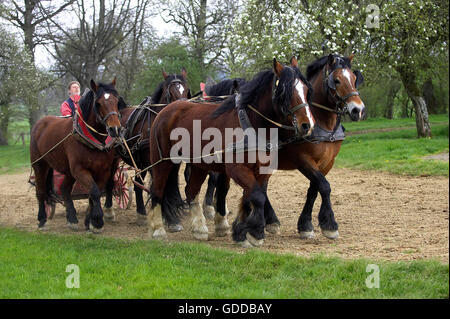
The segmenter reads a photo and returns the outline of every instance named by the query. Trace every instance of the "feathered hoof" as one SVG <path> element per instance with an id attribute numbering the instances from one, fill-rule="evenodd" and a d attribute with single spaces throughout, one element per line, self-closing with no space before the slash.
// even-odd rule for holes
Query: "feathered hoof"
<path id="1" fill-rule="evenodd" d="M 74 231 L 78 231 L 80 229 L 78 223 L 75 223 L 67 222 L 66 225 L 70 230 Z"/>
<path id="2" fill-rule="evenodd" d="M 259 239 L 259 240 L 254 237 L 249 233 L 247 231 L 246 237 L 247 239 L 250 243 L 252 245 L 255 247 L 259 247 L 263 245 L 264 241 L 264 239 Z"/>
<path id="3" fill-rule="evenodd" d="M 329 239 L 337 239 L 339 237 L 339 233 L 338 230 L 322 230 L 322 234 Z"/>
<path id="4" fill-rule="evenodd" d="M 136 214 L 136 224 L 139 226 L 146 226 L 148 225 L 147 216 L 148 215 L 144 215 L 137 213 Z"/>
<path id="5" fill-rule="evenodd" d="M 204 205 L 203 208 L 203 213 L 205 217 L 205 218 L 210 220 L 214 219 L 216 213 L 214 207 L 210 205 Z"/>
<path id="6" fill-rule="evenodd" d="M 172 224 L 168 226 L 168 231 L 171 233 L 179 232 L 183 230 L 184 229 L 182 225 L 180 224 Z"/>
<path id="7" fill-rule="evenodd" d="M 95 228 L 90 222 L 89 227 L 89 231 L 93 233 L 94 234 L 101 234 L 103 231 L 103 227 L 99 228 Z"/>
<path id="8" fill-rule="evenodd" d="M 247 239 L 245 240 L 240 242 L 236 242 L 237 245 L 243 248 L 252 248 L 253 246 Z"/>
<path id="9" fill-rule="evenodd" d="M 276 223 L 271 223 L 273 224 L 267 224 L 265 228 L 266 231 L 271 234 L 275 234 L 276 235 L 280 233 L 280 224 Z"/>
<path id="10" fill-rule="evenodd" d="M 167 234 L 163 227 L 162 227 L 158 229 L 157 228 L 154 232 L 153 230 L 152 237 L 153 239 L 162 240 L 163 240 L 167 238 Z"/>
<path id="11" fill-rule="evenodd" d="M 226 228 L 215 228 L 215 233 L 216 237 L 223 237 L 227 236 L 231 233 L 230 228 L 230 227 Z"/>
<path id="12" fill-rule="evenodd" d="M 114 210 L 113 207 L 109 207 L 111 208 L 105 208 L 103 209 L 104 219 L 109 222 L 116 222 L 116 215 Z"/>
<path id="13" fill-rule="evenodd" d="M 46 225 L 41 225 L 43 226 L 38 226 L 38 231 L 45 232 L 49 230 L 48 226 Z"/>
<path id="14" fill-rule="evenodd" d="M 203 241 L 207 241 L 208 239 L 208 232 L 204 233 L 206 232 L 194 231 L 192 233 L 194 238 L 197 240 Z"/>
<path id="15" fill-rule="evenodd" d="M 315 237 L 314 231 L 312 230 L 310 231 L 299 231 L 300 238 L 303 239 L 311 239 Z"/>

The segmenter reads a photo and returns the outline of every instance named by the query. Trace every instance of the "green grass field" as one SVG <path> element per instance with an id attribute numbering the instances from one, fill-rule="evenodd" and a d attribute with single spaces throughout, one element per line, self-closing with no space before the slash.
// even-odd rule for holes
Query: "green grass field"
<path id="1" fill-rule="evenodd" d="M 0 298 L 287 298 L 449 298 L 449 266 L 433 261 L 392 262 L 361 260 L 347 260 L 322 256 L 307 258 L 263 252 L 256 249 L 248 250 L 242 253 L 209 247 L 205 244 L 167 243 L 152 241 L 113 239 L 90 235 L 82 236 L 27 233 L 16 230 L 0 228 Z M 80 272 L 80 288 L 66 288 L 66 278 L 71 274 L 65 270 L 68 264 L 77 264 Z M 365 271 L 368 264 L 378 264 L 380 272 L 379 288 L 367 288 L 366 279 L 371 273 Z"/>

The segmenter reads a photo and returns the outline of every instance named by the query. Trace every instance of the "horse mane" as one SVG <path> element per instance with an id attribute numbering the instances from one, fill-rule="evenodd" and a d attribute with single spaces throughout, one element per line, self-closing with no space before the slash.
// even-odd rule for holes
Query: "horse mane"
<path id="1" fill-rule="evenodd" d="M 280 106 L 282 113 L 286 114 L 288 111 L 293 92 L 294 81 L 298 78 L 308 86 L 308 91 L 307 100 L 310 101 L 312 94 L 312 86 L 301 73 L 299 69 L 287 66 L 285 66 L 282 72 L 273 98 L 275 103 Z M 247 107 L 248 104 L 254 104 L 270 83 L 272 83 L 275 75 L 272 69 L 259 72 L 255 77 L 240 88 L 240 102 L 242 106 Z M 235 108 L 236 107 L 235 94 L 226 100 L 216 109 L 212 115 L 213 119 Z"/>
<path id="2" fill-rule="evenodd" d="M 169 85 L 168 84 L 175 79 L 177 79 L 181 80 L 184 85 L 187 83 L 185 78 L 181 75 L 177 74 L 170 74 L 164 81 L 160 82 L 155 90 L 151 96 L 153 103 L 159 103 L 160 99 L 161 99 L 165 84 Z"/>
<path id="3" fill-rule="evenodd" d="M 226 79 L 216 84 L 208 86 L 205 87 L 205 93 L 210 96 L 219 96 L 226 95 L 230 94 L 231 90 L 232 90 L 234 81 L 237 81 L 239 87 L 240 87 L 246 83 L 246 80 L 242 78 L 234 78 L 232 79 Z"/>
<path id="4" fill-rule="evenodd" d="M 323 56 L 308 65 L 306 73 L 308 82 L 310 80 L 327 64 L 328 60 L 328 56 Z M 337 60 L 334 66 L 332 71 L 336 70 L 335 69 L 343 67 L 344 68 L 350 68 L 351 70 L 351 63 L 348 57 L 344 57 L 333 53 L 333 57 Z"/>
<path id="5" fill-rule="evenodd" d="M 86 122 L 89 117 L 90 113 L 94 105 L 96 100 L 100 97 L 106 93 L 112 94 L 119 99 L 119 103 L 118 108 L 121 104 L 120 100 L 122 99 L 123 103 L 122 106 L 126 107 L 126 104 L 121 97 L 118 96 L 118 92 L 112 84 L 97 83 L 97 92 L 94 92 L 91 88 L 85 95 L 84 93 L 79 102 L 80 107 L 82 112 L 82 117 Z"/>

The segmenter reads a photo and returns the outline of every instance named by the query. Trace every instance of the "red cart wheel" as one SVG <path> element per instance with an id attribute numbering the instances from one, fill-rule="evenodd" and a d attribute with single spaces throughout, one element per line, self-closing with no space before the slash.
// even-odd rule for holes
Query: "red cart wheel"
<path id="1" fill-rule="evenodd" d="M 117 170 L 114 176 L 114 183 L 113 194 L 120 209 L 127 209 L 131 207 L 132 199 L 132 195 L 133 189 L 131 185 L 128 185 L 128 175 L 124 167 L 117 169 Z"/>

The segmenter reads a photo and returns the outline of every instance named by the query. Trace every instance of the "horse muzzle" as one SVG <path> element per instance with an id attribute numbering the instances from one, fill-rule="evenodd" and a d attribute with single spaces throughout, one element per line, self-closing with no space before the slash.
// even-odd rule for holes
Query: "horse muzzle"
<path id="1" fill-rule="evenodd" d="M 352 102 L 348 104 L 348 112 L 352 121 L 359 121 L 365 119 L 367 115 L 366 112 L 364 104 L 357 104 Z"/>

